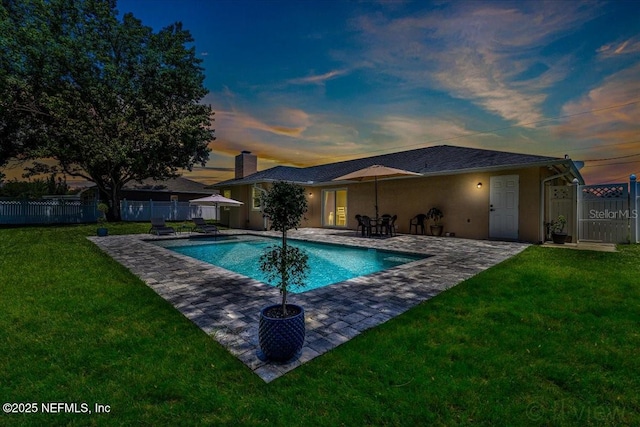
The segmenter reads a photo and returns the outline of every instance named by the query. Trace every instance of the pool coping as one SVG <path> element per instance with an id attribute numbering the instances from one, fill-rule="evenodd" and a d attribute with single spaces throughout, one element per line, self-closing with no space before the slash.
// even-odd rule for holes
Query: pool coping
<path id="1" fill-rule="evenodd" d="M 91 241 L 142 280 L 159 295 L 169 302 L 185 316 L 222 345 L 262 379 L 269 382 L 357 336 L 365 330 L 375 327 L 486 269 L 524 250 L 530 244 L 515 242 L 492 241 L 415 235 L 400 235 L 386 239 L 362 238 L 349 231 L 330 229 L 304 228 L 288 233 L 295 239 L 425 255 L 429 257 L 390 269 L 298 294 L 290 294 L 287 301 L 305 307 L 306 340 L 299 355 L 287 363 L 275 363 L 261 360 L 257 334 L 259 314 L 262 308 L 280 301 L 279 291 L 275 288 L 247 277 L 153 244 L 150 240 L 193 237 L 192 232 L 166 237 L 141 234 L 99 237 L 88 237 Z M 251 234 L 261 236 L 277 237 L 278 233 L 246 230 L 227 230 L 225 234 Z"/>
<path id="2" fill-rule="evenodd" d="M 360 277 L 375 274 L 387 270 L 397 268 L 411 268 L 417 264 L 434 255 L 412 251 L 413 252 L 375 248 L 368 248 L 361 246 L 351 244 L 322 241 L 313 241 L 306 239 L 300 239 L 293 237 L 289 237 L 289 242 L 301 241 L 302 242 L 315 243 L 319 245 L 331 245 L 335 247 L 358 249 L 362 251 L 377 251 L 378 254 L 396 254 L 402 256 L 412 257 L 417 259 L 407 259 L 401 263 L 385 269 L 368 273 L 359 274 L 356 276 L 336 282 L 321 285 L 316 288 L 299 291 L 292 286 L 290 288 L 289 295 L 312 292 L 316 289 L 320 289 L 324 287 L 334 285 Z M 174 238 L 154 239 L 145 240 L 184 256 L 192 257 L 192 255 L 181 252 L 179 248 L 204 245 L 217 242 L 240 243 L 247 242 L 240 240 L 233 240 L 234 236 L 241 237 L 264 238 L 270 240 L 263 240 L 262 243 L 277 244 L 281 243 L 281 236 L 273 236 L 259 235 L 255 233 L 248 232 L 244 233 L 235 233 L 231 236 L 198 235 L 188 239 L 183 237 Z M 184 241 L 188 240 L 189 244 L 181 244 L 179 243 L 166 246 L 158 242 L 165 242 Z M 225 268 L 224 266 L 211 263 L 221 268 L 243 276 L 243 272 Z M 260 277 L 246 276 L 260 282 Z M 207 264 L 211 262 L 206 260 L 193 257 Z"/>

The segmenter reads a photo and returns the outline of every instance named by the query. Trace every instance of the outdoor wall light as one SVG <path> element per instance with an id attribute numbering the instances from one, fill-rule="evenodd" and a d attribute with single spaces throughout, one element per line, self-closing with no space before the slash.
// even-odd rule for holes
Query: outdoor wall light
<path id="1" fill-rule="evenodd" d="M 309 192 L 308 195 L 309 198 L 313 198 L 313 193 L 311 192 Z"/>
<path id="2" fill-rule="evenodd" d="M 478 188 L 482 188 L 482 182 L 478 182 L 477 187 Z"/>

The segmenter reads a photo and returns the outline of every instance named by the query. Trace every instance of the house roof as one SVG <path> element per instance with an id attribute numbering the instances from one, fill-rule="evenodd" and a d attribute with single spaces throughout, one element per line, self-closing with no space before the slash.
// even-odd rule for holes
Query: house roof
<path id="1" fill-rule="evenodd" d="M 224 181 L 214 185 L 212 187 L 239 185 L 281 180 L 309 184 L 316 184 L 327 183 L 336 178 L 367 167 L 377 164 L 418 173 L 427 176 L 476 171 L 481 170 L 495 170 L 531 166 L 540 166 L 562 164 L 572 167 L 579 180 L 584 181 L 570 159 L 463 147 L 443 145 L 435 146 L 339 162 L 303 168 L 280 166 L 257 172 L 244 178 Z"/>
<path id="2" fill-rule="evenodd" d="M 194 193 L 211 194 L 212 190 L 207 190 L 205 184 L 182 177 L 169 179 L 160 181 L 151 179 L 147 179 L 140 182 L 132 181 L 125 185 L 123 189 L 131 191 L 153 191 L 160 192 L 183 193 Z"/>

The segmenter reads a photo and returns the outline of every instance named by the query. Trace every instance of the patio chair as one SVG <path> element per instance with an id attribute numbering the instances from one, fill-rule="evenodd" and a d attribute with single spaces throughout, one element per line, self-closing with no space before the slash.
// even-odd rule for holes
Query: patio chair
<path id="1" fill-rule="evenodd" d="M 390 222 L 391 218 L 391 214 L 382 214 L 380 218 L 378 225 L 380 234 L 388 234 L 388 229 Z"/>
<path id="2" fill-rule="evenodd" d="M 201 232 L 206 234 L 211 233 L 217 234 L 219 230 L 215 225 L 206 223 L 206 221 L 201 217 L 196 217 L 191 219 L 195 224 L 191 231 L 196 232 Z"/>
<path id="3" fill-rule="evenodd" d="M 365 232 L 364 231 L 364 226 L 362 220 L 362 216 L 358 214 L 354 216 L 357 222 L 356 232 L 355 230 L 356 235 L 357 235 L 359 231 Z"/>
<path id="4" fill-rule="evenodd" d="M 383 216 L 382 214 L 381 231 L 385 234 L 392 236 L 394 236 L 396 231 L 395 226 L 395 222 L 397 219 L 397 215 L 392 216 L 388 214 L 384 214 Z"/>
<path id="5" fill-rule="evenodd" d="M 152 233 L 158 235 L 158 236 L 163 235 L 175 234 L 175 229 L 172 227 L 166 225 L 164 218 L 151 218 L 151 227 L 148 233 Z"/>
<path id="6" fill-rule="evenodd" d="M 421 234 L 424 235 L 425 233 L 425 222 L 427 218 L 427 215 L 423 214 L 419 214 L 410 220 L 410 234 L 413 228 L 415 228 L 415 233 L 418 234 L 418 228 L 419 226 L 421 230 Z"/>

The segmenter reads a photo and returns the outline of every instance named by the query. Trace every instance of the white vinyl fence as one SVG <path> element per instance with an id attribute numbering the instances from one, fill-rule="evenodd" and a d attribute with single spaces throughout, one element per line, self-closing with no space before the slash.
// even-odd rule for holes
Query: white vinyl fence
<path id="1" fill-rule="evenodd" d="M 640 184 L 636 180 L 636 176 L 631 174 L 630 181 L 630 202 L 632 209 L 631 214 L 633 218 L 631 222 L 631 242 L 640 243 L 640 218 L 637 217 L 640 215 Z M 635 222 L 635 228 L 633 225 Z"/>
<path id="2" fill-rule="evenodd" d="M 218 213 L 218 209 L 212 206 L 202 206 L 190 204 L 189 202 L 172 202 L 144 201 L 133 201 L 121 200 L 121 217 L 123 221 L 147 221 L 153 218 L 163 218 L 168 221 L 183 221 L 190 220 L 194 217 L 202 217 L 205 219 L 219 219 Z"/>
<path id="3" fill-rule="evenodd" d="M 618 183 L 617 184 L 578 186 L 578 235 L 580 240 L 614 243 L 629 243 L 629 235 L 631 215 L 629 208 L 629 192 L 627 183 Z"/>
<path id="4" fill-rule="evenodd" d="M 82 203 L 76 200 L 71 201 L 53 199 L 55 200 L 25 201 L 0 201 L 0 225 L 52 224 L 95 223 L 101 214 L 97 209 L 97 202 Z M 128 201 L 121 200 L 121 217 L 123 221 L 148 221 L 152 218 L 163 218 L 168 221 L 189 221 L 194 217 L 202 217 L 206 219 L 219 219 L 219 209 L 212 206 L 204 206 L 192 205 L 187 202 Z"/>
<path id="5" fill-rule="evenodd" d="M 572 241 L 591 241 L 611 243 L 640 243 L 640 187 L 636 180 L 635 175 L 631 175 L 629 183 L 623 183 L 591 185 L 550 186 L 548 191 L 547 220 L 550 221 L 563 214 L 567 219 L 567 230 L 570 235 L 575 236 Z"/>
<path id="6" fill-rule="evenodd" d="M 0 224 L 42 224 L 71 223 L 86 223 L 95 222 L 100 214 L 97 210 L 95 202 L 89 204 L 74 200 L 42 200 L 38 201 L 0 201 Z"/>

